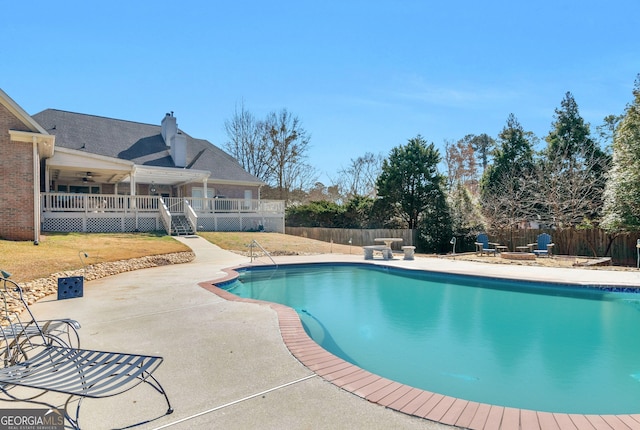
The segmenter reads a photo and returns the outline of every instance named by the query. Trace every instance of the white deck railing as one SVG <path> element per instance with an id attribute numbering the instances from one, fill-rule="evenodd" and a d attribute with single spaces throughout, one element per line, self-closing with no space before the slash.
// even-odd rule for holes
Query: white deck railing
<path id="1" fill-rule="evenodd" d="M 157 196 L 136 196 L 93 194 L 52 193 L 41 193 L 41 222 L 43 231 L 82 232 L 127 232 L 165 230 L 171 233 L 171 215 L 186 214 L 195 231 L 272 231 L 284 233 L 285 206 L 283 201 L 265 201 L 249 199 L 181 198 L 161 198 Z"/>
<path id="2" fill-rule="evenodd" d="M 161 205 L 159 196 L 135 196 L 100 194 L 80 194 L 47 192 L 41 194 L 42 212 L 114 212 L 119 213 L 142 212 L 157 212 Z M 195 198 L 191 197 L 183 198 L 168 197 L 163 199 L 170 213 L 183 213 L 187 210 L 185 203 L 192 208 L 196 214 L 223 213 L 249 213 L 284 214 L 284 201 L 264 201 L 255 199 L 203 198 Z"/>
<path id="3" fill-rule="evenodd" d="M 156 196 L 127 196 L 123 195 L 89 194 L 53 193 L 41 193 L 41 206 L 43 212 L 118 212 L 122 213 L 137 212 L 157 212 L 159 207 L 159 198 Z"/>

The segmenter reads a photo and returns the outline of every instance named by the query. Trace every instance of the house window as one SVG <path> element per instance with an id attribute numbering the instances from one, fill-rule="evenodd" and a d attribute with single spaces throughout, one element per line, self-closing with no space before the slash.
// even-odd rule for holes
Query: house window
<path id="1" fill-rule="evenodd" d="M 204 209 L 205 205 L 201 199 L 204 198 L 204 187 L 193 187 L 191 192 L 194 199 L 192 203 L 194 210 L 200 210 Z M 207 198 L 213 198 L 215 194 L 215 190 L 211 188 L 207 188 Z"/>
<path id="2" fill-rule="evenodd" d="M 244 193 L 244 209 L 249 209 L 251 208 L 252 196 L 252 190 L 245 190 Z"/>
<path id="3" fill-rule="evenodd" d="M 197 198 L 203 198 L 204 196 L 204 188 L 202 187 L 193 187 L 192 190 L 192 197 Z M 209 188 L 207 188 L 207 198 L 213 198 L 215 194 L 215 189 Z"/>

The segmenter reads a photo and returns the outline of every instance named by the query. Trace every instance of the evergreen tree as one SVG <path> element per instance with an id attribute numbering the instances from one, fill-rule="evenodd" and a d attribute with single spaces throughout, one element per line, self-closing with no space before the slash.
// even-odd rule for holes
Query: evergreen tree
<path id="1" fill-rule="evenodd" d="M 418 234 L 416 240 L 416 245 L 421 252 L 438 253 L 446 253 L 450 248 L 449 242 L 453 233 L 452 220 L 445 193 L 442 190 L 444 183 L 441 184 L 440 191 L 432 193 L 430 200 L 430 204 L 426 206 L 421 215 L 417 230 Z"/>
<path id="2" fill-rule="evenodd" d="M 456 183 L 450 191 L 448 196 L 452 225 L 452 234 L 458 238 L 459 250 L 473 249 L 473 245 L 478 234 L 485 230 L 483 223 L 483 218 L 478 205 L 469 191 L 467 187 L 460 183 Z"/>
<path id="3" fill-rule="evenodd" d="M 440 154 L 432 142 L 429 146 L 419 134 L 417 137 L 410 139 L 406 145 L 397 147 L 392 150 L 388 159 L 384 160 L 382 170 L 377 182 L 379 201 L 378 210 L 385 209 L 388 215 L 387 219 L 392 219 L 394 214 L 403 221 L 403 227 L 418 230 L 416 245 L 419 250 L 425 252 L 444 252 L 451 235 L 451 220 L 444 190 L 445 186 L 445 179 L 437 170 L 437 166 L 440 161 Z"/>
<path id="4" fill-rule="evenodd" d="M 532 134 L 524 130 L 514 114 L 510 114 L 506 125 L 498 136 L 497 148 L 495 152 L 494 163 L 488 166 L 483 175 L 481 182 L 481 206 L 489 227 L 495 226 L 503 228 L 513 226 L 527 217 L 528 213 L 518 208 L 517 203 L 523 198 L 523 182 L 521 178 L 529 176 L 533 167 L 533 153 Z"/>
<path id="5" fill-rule="evenodd" d="M 589 127 L 580 115 L 577 104 L 571 93 L 567 92 L 561 103 L 561 109 L 556 109 L 554 127 L 546 138 L 547 144 L 541 163 L 541 171 L 546 180 L 538 182 L 538 192 L 541 205 L 539 215 L 548 223 L 560 228 L 571 228 L 581 224 L 590 225 L 592 221 L 599 218 L 602 209 L 605 175 L 609 162 L 608 157 L 591 137 Z"/>
<path id="6" fill-rule="evenodd" d="M 590 135 L 589 125 L 585 123 L 579 113 L 578 106 L 572 94 L 568 91 L 561 103 L 561 108 L 555 110 L 555 121 L 553 124 L 553 128 L 545 139 L 548 143 L 546 154 L 548 158 L 559 157 L 563 157 L 568 164 L 578 158 L 593 154 L 601 154 L 602 152 Z"/>
<path id="7" fill-rule="evenodd" d="M 489 162 L 489 158 L 494 151 L 496 145 L 496 141 L 491 137 L 484 133 L 476 136 L 474 135 L 469 135 L 464 138 L 467 139 L 468 137 L 473 149 L 477 155 L 480 160 L 483 171 L 487 168 Z"/>
<path id="8" fill-rule="evenodd" d="M 634 100 L 626 109 L 625 113 L 614 134 L 613 143 L 613 158 L 612 167 L 609 173 L 606 186 L 602 227 L 611 233 L 635 231 L 640 231 L 640 73 L 636 79 L 633 92 Z"/>
<path id="9" fill-rule="evenodd" d="M 506 174 L 512 175 L 525 174 L 530 170 L 533 163 L 533 146 L 528 133 L 526 133 L 514 114 L 510 114 L 506 125 L 498 136 L 497 148 L 495 152 L 494 163 L 486 169 L 481 182 L 482 195 L 492 192 L 492 184 L 496 182 Z"/>

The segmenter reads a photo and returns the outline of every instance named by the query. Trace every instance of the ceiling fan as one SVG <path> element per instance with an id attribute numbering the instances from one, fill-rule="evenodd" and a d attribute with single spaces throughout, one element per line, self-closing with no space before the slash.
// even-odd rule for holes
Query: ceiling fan
<path id="1" fill-rule="evenodd" d="M 81 174 L 83 183 L 84 182 L 95 182 L 93 178 L 93 176 L 92 172 L 85 172 L 87 173 L 83 175 Z"/>

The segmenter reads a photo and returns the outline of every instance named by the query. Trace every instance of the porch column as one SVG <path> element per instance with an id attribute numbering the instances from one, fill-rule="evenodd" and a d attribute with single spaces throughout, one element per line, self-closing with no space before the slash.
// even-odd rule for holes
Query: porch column
<path id="1" fill-rule="evenodd" d="M 135 170 L 135 166 L 134 166 L 131 171 L 130 176 L 130 208 L 132 209 L 136 209 L 136 185 Z"/>
<path id="2" fill-rule="evenodd" d="M 203 198 L 204 198 L 201 210 L 209 211 L 211 208 L 212 203 L 210 201 L 208 197 L 207 178 L 206 178 L 204 179 L 203 180 Z"/>

